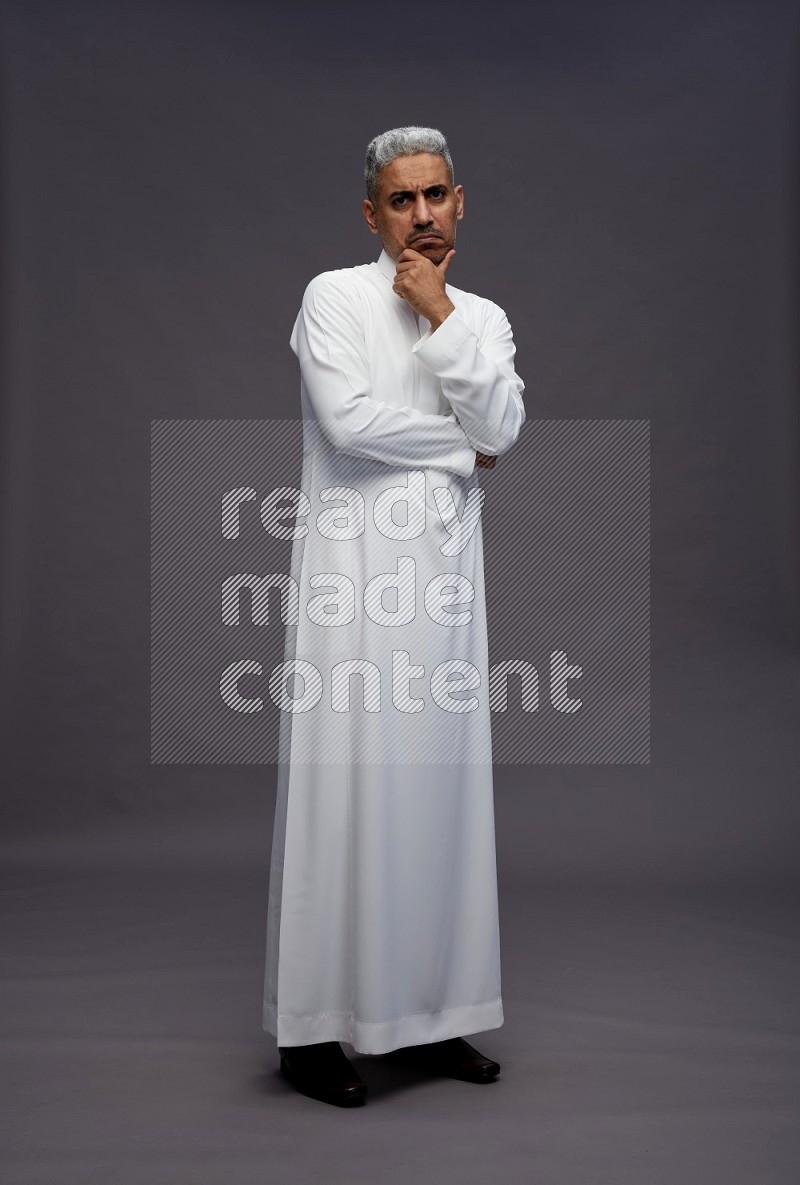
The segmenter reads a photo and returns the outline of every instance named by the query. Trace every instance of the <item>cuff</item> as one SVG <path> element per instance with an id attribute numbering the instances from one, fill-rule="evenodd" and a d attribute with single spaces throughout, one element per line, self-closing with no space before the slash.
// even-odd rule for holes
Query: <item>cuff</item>
<path id="1" fill-rule="evenodd" d="M 472 474 L 475 468 L 476 456 L 476 451 L 471 445 L 465 445 L 454 451 L 451 457 L 450 462 L 445 468 L 456 473 L 461 476 L 468 477 Z"/>
<path id="2" fill-rule="evenodd" d="M 426 367 L 435 373 L 444 368 L 460 350 L 467 338 L 472 335 L 472 331 L 460 317 L 457 309 L 450 313 L 435 331 L 429 329 L 412 348 L 412 351 Z"/>

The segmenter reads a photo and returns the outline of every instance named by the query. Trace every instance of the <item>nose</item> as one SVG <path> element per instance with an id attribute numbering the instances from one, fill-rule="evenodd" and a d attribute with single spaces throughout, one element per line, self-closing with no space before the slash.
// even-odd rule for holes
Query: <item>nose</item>
<path id="1" fill-rule="evenodd" d="M 413 221 L 416 226 L 425 226 L 429 225 L 431 221 L 431 217 L 424 194 L 418 194 L 414 205 L 413 214 Z"/>

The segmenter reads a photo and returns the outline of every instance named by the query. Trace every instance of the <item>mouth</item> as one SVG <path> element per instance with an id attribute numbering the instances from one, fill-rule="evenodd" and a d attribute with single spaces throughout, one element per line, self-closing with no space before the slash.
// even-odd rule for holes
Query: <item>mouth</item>
<path id="1" fill-rule="evenodd" d="M 440 236 L 431 234 L 427 234 L 419 236 L 411 241 L 412 245 L 421 244 L 421 245 L 430 244 L 439 244 L 442 240 Z"/>

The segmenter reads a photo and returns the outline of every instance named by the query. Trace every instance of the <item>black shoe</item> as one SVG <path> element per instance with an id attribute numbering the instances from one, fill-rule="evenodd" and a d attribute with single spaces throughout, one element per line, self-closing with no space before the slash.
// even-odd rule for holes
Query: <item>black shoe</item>
<path id="1" fill-rule="evenodd" d="M 366 1102 L 367 1087 L 343 1052 L 339 1043 L 334 1041 L 300 1046 L 278 1047 L 280 1058 L 280 1072 L 301 1093 L 312 1098 L 340 1106 L 352 1106 Z"/>
<path id="2" fill-rule="evenodd" d="M 494 1081 L 501 1068 L 499 1063 L 485 1057 L 461 1037 L 448 1040 L 393 1050 L 383 1055 L 389 1061 L 412 1066 L 420 1070 L 475 1083 L 484 1083 Z"/>

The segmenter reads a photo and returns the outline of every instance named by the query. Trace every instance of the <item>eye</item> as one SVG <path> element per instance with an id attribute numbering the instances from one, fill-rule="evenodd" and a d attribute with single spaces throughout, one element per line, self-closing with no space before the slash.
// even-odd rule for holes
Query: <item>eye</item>
<path id="1" fill-rule="evenodd" d="M 398 196 L 391 201 L 394 206 L 399 206 L 408 199 L 402 196 Z"/>

